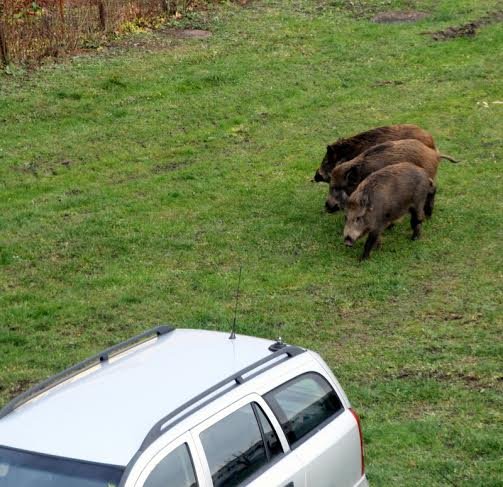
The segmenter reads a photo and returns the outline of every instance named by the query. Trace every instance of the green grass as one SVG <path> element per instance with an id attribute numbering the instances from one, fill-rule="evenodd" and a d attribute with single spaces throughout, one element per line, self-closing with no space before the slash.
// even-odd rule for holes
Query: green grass
<path id="1" fill-rule="evenodd" d="M 503 100 L 503 29 L 497 23 L 482 28 L 475 38 L 436 42 L 423 33 L 460 25 L 496 8 L 496 0 L 372 1 L 356 13 L 342 0 L 327 2 L 256 1 L 244 9 L 228 6 L 212 13 L 212 39 L 177 41 L 171 48 L 152 52 L 130 51 L 114 56 L 82 57 L 26 75 L 0 78 L 0 402 L 4 402 L 29 385 L 113 343 L 162 321 L 185 327 L 229 330 L 239 266 L 244 266 L 239 331 L 272 338 L 280 333 L 286 341 L 315 349 L 328 360 L 363 419 L 368 473 L 372 486 L 497 486 L 503 480 L 502 265 L 502 160 L 503 105 L 491 103 Z M 342 243 L 343 216 L 325 214 L 323 207 L 327 186 L 310 183 L 328 141 L 376 126 L 403 122 L 416 123 L 432 131 L 441 150 L 463 161 L 457 165 L 442 161 L 435 213 L 424 226 L 422 240 L 412 243 L 407 220 L 385 234 L 382 247 L 367 263 L 357 262 L 364 242 L 349 250 Z M 403 8 L 427 11 L 431 17 L 416 24 L 377 25 L 369 21 L 370 12 Z"/>

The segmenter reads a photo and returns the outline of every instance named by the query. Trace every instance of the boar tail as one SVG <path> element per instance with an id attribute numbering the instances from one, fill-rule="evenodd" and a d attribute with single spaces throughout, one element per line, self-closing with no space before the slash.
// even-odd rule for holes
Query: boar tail
<path id="1" fill-rule="evenodd" d="M 458 163 L 460 161 L 458 161 L 451 157 L 451 156 L 439 153 L 439 158 L 444 159 L 446 159 L 454 163 Z"/>

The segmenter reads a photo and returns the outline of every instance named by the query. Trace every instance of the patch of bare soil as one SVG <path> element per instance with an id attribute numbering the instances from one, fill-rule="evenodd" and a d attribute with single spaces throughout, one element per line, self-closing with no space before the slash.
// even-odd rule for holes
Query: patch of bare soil
<path id="1" fill-rule="evenodd" d="M 111 42 L 101 48 L 104 51 L 109 50 L 116 51 L 136 49 L 140 49 L 144 52 L 154 52 L 170 48 L 177 44 L 177 40 L 190 39 L 204 39 L 209 37 L 213 34 L 210 31 L 198 29 L 184 29 L 162 28 L 151 32 L 138 35 L 126 36 Z"/>
<path id="2" fill-rule="evenodd" d="M 427 13 L 416 11 L 392 11 L 390 12 L 383 12 L 376 15 L 372 18 L 372 22 L 377 23 L 395 23 L 412 22 L 416 22 L 425 18 L 429 16 Z"/>
<path id="3" fill-rule="evenodd" d="M 408 369 L 406 368 L 394 374 L 390 374 L 388 378 L 392 379 L 407 380 L 433 380 L 441 383 L 462 384 L 468 388 L 477 390 L 484 389 L 501 389 L 501 377 L 482 377 L 475 373 L 466 373 L 458 371 L 452 371 L 430 370 L 432 371 Z"/>
<path id="4" fill-rule="evenodd" d="M 140 51 L 143 53 L 152 53 L 171 49 L 187 39 L 205 39 L 213 35 L 210 31 L 198 29 L 175 29 L 166 27 L 148 32 L 126 36 L 113 40 L 101 46 L 92 52 L 81 52 L 80 55 L 114 55 L 118 53 L 132 51 Z"/>
<path id="5" fill-rule="evenodd" d="M 475 22 L 471 22 L 459 27 L 450 27 L 444 30 L 435 32 L 431 34 L 432 38 L 435 40 L 446 40 L 455 38 L 460 37 L 473 37 L 477 34 L 477 29 L 480 26 Z"/>
<path id="6" fill-rule="evenodd" d="M 396 86 L 403 85 L 404 83 L 404 81 L 398 80 L 380 80 L 375 82 L 371 85 L 374 87 L 389 86 Z"/>
<path id="7" fill-rule="evenodd" d="M 165 35 L 172 36 L 176 38 L 184 38 L 182 39 L 191 38 L 206 38 L 211 36 L 212 34 L 210 31 L 198 29 L 162 29 L 157 32 Z"/>
<path id="8" fill-rule="evenodd" d="M 449 27 L 443 30 L 435 32 L 427 32 L 423 34 L 429 34 L 434 40 L 441 41 L 449 40 L 454 38 L 463 37 L 475 37 L 479 28 L 495 23 L 503 22 L 503 10 L 499 11 L 492 12 L 475 21 L 456 27 Z"/>
<path id="9" fill-rule="evenodd" d="M 182 161 L 180 162 L 170 162 L 158 164 L 154 166 L 151 170 L 154 174 L 159 174 L 165 172 L 171 172 L 188 166 L 192 163 L 187 161 Z"/>
<path id="10" fill-rule="evenodd" d="M 94 52 L 97 54 L 105 54 L 133 50 L 140 50 L 143 52 L 154 52 L 172 47 L 172 41 L 165 36 L 160 36 L 155 33 L 149 33 L 147 34 L 133 35 L 113 40 L 102 46 Z"/>

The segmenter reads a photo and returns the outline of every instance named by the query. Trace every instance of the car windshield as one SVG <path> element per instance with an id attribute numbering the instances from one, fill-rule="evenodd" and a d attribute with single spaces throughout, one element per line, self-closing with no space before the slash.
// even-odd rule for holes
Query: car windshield
<path id="1" fill-rule="evenodd" d="M 120 467 L 104 465 L 44 455 L 7 448 L 0 446 L 0 487 L 115 487 L 119 484 L 124 468 Z"/>

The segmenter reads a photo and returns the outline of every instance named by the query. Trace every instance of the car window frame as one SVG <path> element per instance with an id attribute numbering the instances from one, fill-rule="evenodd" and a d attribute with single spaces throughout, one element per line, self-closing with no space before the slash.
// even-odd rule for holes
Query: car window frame
<path id="1" fill-rule="evenodd" d="M 273 428 L 277 435 L 280 441 L 283 451 L 281 454 L 277 455 L 274 459 L 270 460 L 264 465 L 247 478 L 245 482 L 239 484 L 239 487 L 244 487 L 250 484 L 255 481 L 269 470 L 274 466 L 281 461 L 288 455 L 292 453 L 292 450 L 288 444 L 288 441 L 281 427 L 278 422 L 279 432 L 273 425 Z M 285 441 L 287 442 L 288 450 L 284 449 L 281 437 L 284 437 Z M 273 424 L 270 417 L 263 411 L 269 421 Z M 270 410 L 270 414 L 276 419 L 274 414 L 272 410 Z M 251 403 L 253 408 L 253 403 L 259 404 L 254 401 Z M 256 418 L 259 423 L 259 421 L 256 414 Z M 267 444 L 265 449 L 268 449 Z M 260 429 L 260 422 L 259 427 Z"/>
<path id="2" fill-rule="evenodd" d="M 217 413 L 191 429 L 190 431 L 192 438 L 203 468 L 208 486 L 213 486 L 211 471 L 200 436 L 202 432 L 211 427 L 229 415 L 248 404 L 253 408 L 253 403 L 256 403 L 262 410 L 279 439 L 283 452 L 278 455 L 273 459 L 269 461 L 239 485 L 244 486 L 254 480 L 265 472 L 288 454 L 291 450 L 282 428 L 273 412 L 260 394 L 252 393 L 234 402 Z M 256 414 L 254 418 L 258 421 Z"/>
<path id="3" fill-rule="evenodd" d="M 95 468 L 99 470 L 116 470 L 117 474 L 124 475 L 126 466 L 98 462 L 52 454 L 38 452 L 0 444 L 0 455 L 2 452 L 9 454 L 9 453 L 21 455 L 27 457 L 32 457 L 39 462 L 61 463 L 60 471 L 43 470 L 48 472 L 64 474 L 69 472 L 74 473 L 76 468 L 82 467 L 86 468 Z"/>
<path id="4" fill-rule="evenodd" d="M 144 487 L 146 481 L 154 469 L 171 453 L 183 444 L 186 444 L 188 449 L 189 455 L 194 471 L 197 484 L 198 487 L 207 487 L 204 470 L 202 470 L 197 451 L 194 444 L 192 437 L 188 431 L 175 439 L 152 455 L 137 477 L 133 484 L 136 487 Z"/>
<path id="5" fill-rule="evenodd" d="M 310 370 L 294 376 L 282 383 L 264 393 L 264 400 L 277 420 L 283 434 L 287 440 L 289 446 L 292 451 L 298 448 L 310 439 L 345 412 L 346 408 L 346 404 L 330 380 L 323 374 L 315 370 Z M 273 392 L 277 389 L 283 388 L 288 384 L 308 375 L 315 375 L 319 377 L 327 383 L 339 400 L 341 408 L 330 416 L 320 423 L 308 433 L 294 443 L 290 444 L 279 419 L 271 406 L 265 396 Z"/>

